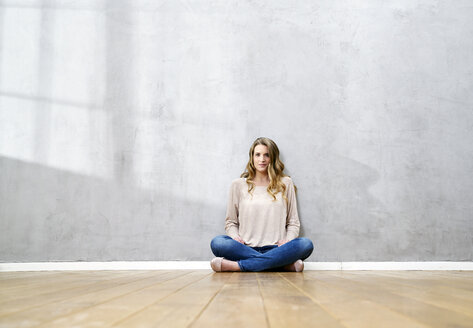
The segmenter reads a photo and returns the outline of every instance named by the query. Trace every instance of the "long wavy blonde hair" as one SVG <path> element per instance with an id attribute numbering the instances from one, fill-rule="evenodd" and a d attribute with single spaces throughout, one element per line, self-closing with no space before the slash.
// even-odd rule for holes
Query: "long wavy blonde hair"
<path id="1" fill-rule="evenodd" d="M 279 158 L 279 149 L 274 141 L 265 137 L 259 137 L 252 144 L 249 151 L 249 160 L 246 166 L 245 172 L 241 174 L 240 178 L 246 178 L 248 186 L 248 192 L 253 195 L 252 191 L 254 190 L 255 184 L 253 180 L 256 174 L 256 169 L 254 165 L 254 150 L 257 145 L 264 145 L 268 147 L 268 149 L 270 160 L 268 167 L 268 174 L 270 181 L 270 183 L 267 188 L 267 192 L 273 197 L 273 201 L 276 201 L 276 194 L 282 191 L 282 196 L 285 200 L 287 205 L 288 200 L 286 196 L 285 197 L 286 185 L 281 180 L 282 177 L 289 176 L 284 173 L 284 164 Z M 294 188 L 297 193 L 297 188 L 294 184 Z"/>

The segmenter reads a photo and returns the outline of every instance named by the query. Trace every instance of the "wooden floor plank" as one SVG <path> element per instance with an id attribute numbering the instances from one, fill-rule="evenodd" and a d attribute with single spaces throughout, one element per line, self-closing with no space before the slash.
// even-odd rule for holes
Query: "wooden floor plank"
<path id="1" fill-rule="evenodd" d="M 289 273 L 281 273 L 281 275 L 300 290 L 311 297 L 314 301 L 323 307 L 341 322 L 344 326 L 352 328 L 377 327 L 406 327 L 425 328 L 430 326 L 422 324 L 397 313 L 376 303 L 349 292 L 344 289 L 335 288 L 324 282 L 313 278 L 306 274 L 300 275 L 293 275 Z"/>
<path id="2" fill-rule="evenodd" d="M 52 321 L 56 318 L 62 318 L 99 305 L 136 291 L 153 286 L 190 273 L 190 271 L 174 272 L 176 271 L 153 271 L 148 278 L 136 280 L 132 279 L 128 282 L 118 283 L 110 288 L 101 289 L 99 288 L 78 296 L 67 299 L 57 302 L 49 303 L 5 316 L 0 317 L 0 327 L 32 327 Z"/>
<path id="3" fill-rule="evenodd" d="M 55 273 L 35 275 L 27 277 L 21 278 L 17 278 L 9 281 L 9 280 L 2 281 L 0 285 L 0 294 L 2 295 L 6 294 L 11 291 L 14 292 L 18 291 L 22 289 L 31 289 L 37 286 L 45 285 L 44 284 L 57 279 L 65 281 L 71 281 L 76 279 L 77 274 L 71 272 L 63 273 L 59 272 L 55 272 Z"/>
<path id="4" fill-rule="evenodd" d="M 139 274 L 138 272 L 128 271 L 128 272 L 106 273 L 98 273 L 82 272 L 73 274 L 69 272 L 60 273 L 56 276 L 48 276 L 37 279 L 33 282 L 19 281 L 11 282 L 8 286 L 0 287 L 0 308 L 3 302 L 21 298 L 25 295 L 29 297 L 33 295 L 42 294 L 46 290 L 51 291 L 58 290 L 64 286 L 67 288 L 72 288 L 80 286 L 84 284 L 103 281 L 108 279 L 111 275 L 114 277 L 129 276 Z"/>
<path id="5" fill-rule="evenodd" d="M 323 307 L 289 283 L 278 273 L 268 272 L 257 274 L 262 295 L 263 295 L 264 303 L 266 309 L 270 327 L 312 327 L 343 327 L 339 320 L 332 315 Z M 301 276 L 301 273 L 289 273 L 294 276 Z"/>
<path id="6" fill-rule="evenodd" d="M 13 299 L 21 298 L 25 295 L 30 296 L 44 293 L 45 288 L 52 292 L 60 290 L 64 288 L 73 288 L 80 287 L 93 281 L 101 281 L 107 278 L 111 273 L 96 271 L 85 271 L 81 272 L 69 272 L 57 273 L 56 275 L 43 277 L 40 279 L 34 279 L 34 281 L 22 281 L 17 283 L 13 286 L 7 287 L 2 287 L 0 290 L 0 303 L 9 302 Z M 134 273 L 130 271 L 126 272 L 116 272 L 112 274 L 115 276 L 128 276 Z"/>
<path id="7" fill-rule="evenodd" d="M 40 276 L 44 277 L 50 275 L 57 274 L 57 272 L 55 271 L 25 271 L 23 272 L 0 272 L 0 286 L 4 286 L 3 283 L 6 282 L 8 283 L 6 284 L 15 283 L 18 281 L 23 279 L 27 279 L 32 277 L 37 278 Z"/>
<path id="8" fill-rule="evenodd" d="M 129 283 L 147 279 L 147 278 L 151 279 L 167 272 L 157 272 L 153 273 L 147 272 L 145 273 L 135 273 L 126 275 L 120 274 L 109 274 L 109 277 L 104 277 L 100 280 L 87 278 L 87 276 L 83 277 L 83 281 L 82 286 L 74 286 L 72 287 L 67 284 L 61 283 L 54 289 L 43 287 L 44 294 L 35 294 L 28 296 L 24 292 L 21 296 L 4 303 L 0 304 L 0 317 L 13 314 L 13 313 L 23 311 L 37 307 L 44 306 L 51 303 L 55 303 L 63 301 L 86 294 Z"/>
<path id="9" fill-rule="evenodd" d="M 165 298 L 134 314 L 113 326 L 117 328 L 133 328 L 138 327 L 142 328 L 151 327 L 187 327 L 200 316 L 199 315 L 212 300 L 228 280 L 231 276 L 231 273 L 221 273 L 217 274 L 209 272 L 209 275 L 203 279 L 195 282 L 172 294 Z"/>
<path id="10" fill-rule="evenodd" d="M 216 273 L 219 274 L 230 274 L 231 277 L 198 318 L 192 323 L 190 327 L 225 327 L 229 328 L 234 327 L 268 327 L 267 323 L 262 299 L 258 289 L 258 283 L 256 279 L 256 273 L 250 272 L 240 273 L 242 272 L 235 272 L 233 273 Z"/>
<path id="11" fill-rule="evenodd" d="M 188 285 L 209 275 L 209 272 L 195 271 L 179 276 L 175 273 L 173 273 L 176 278 L 167 280 L 142 289 L 133 291 L 89 308 L 55 320 L 43 324 L 39 327 L 57 328 L 60 327 L 68 328 L 72 326 L 89 327 L 108 327 L 141 310 L 146 307 Z"/>
<path id="12" fill-rule="evenodd" d="M 432 274 L 434 276 L 438 276 L 450 279 L 455 279 L 466 280 L 470 281 L 473 280 L 473 271 L 462 271 L 458 270 L 446 271 L 430 270 L 432 271 L 416 271 L 420 273 L 423 272 L 428 272 Z"/>
<path id="13" fill-rule="evenodd" d="M 473 300 L 466 300 L 458 297 L 454 294 L 460 289 L 456 288 L 442 288 L 426 285 L 421 286 L 418 284 L 419 278 L 413 281 L 408 279 L 394 279 L 390 276 L 386 276 L 380 273 L 376 276 L 359 273 L 350 277 L 351 276 L 346 276 L 346 278 L 357 282 L 367 283 L 375 287 L 387 290 L 395 294 L 440 307 L 465 314 L 473 317 Z M 428 281 L 432 281 L 431 277 L 427 276 Z M 469 293 L 471 297 L 473 293 Z"/>
<path id="14" fill-rule="evenodd" d="M 357 295 L 362 298 L 383 306 L 391 310 L 418 322 L 434 327 L 466 327 L 471 328 L 471 317 L 439 307 L 391 293 L 391 292 L 362 283 L 354 283 L 348 279 L 338 276 L 336 272 L 331 273 L 323 272 L 307 271 L 306 275 L 315 279 L 326 282 L 335 288 L 346 290 Z"/>
<path id="15" fill-rule="evenodd" d="M 428 292 L 434 292 L 439 294 L 452 295 L 459 299 L 468 301 L 467 303 L 473 301 L 473 292 L 450 286 L 444 283 L 440 284 L 432 282 L 439 280 L 449 279 L 448 275 L 446 276 L 441 276 L 431 272 L 425 272 L 424 279 L 421 279 L 413 273 L 411 278 L 407 275 L 400 276 L 395 274 L 397 272 L 373 271 L 354 271 L 349 274 L 365 277 L 368 279 L 376 279 L 380 277 L 384 277 L 395 283 L 401 284 L 422 290 Z M 343 277 L 350 277 L 345 274 Z"/>
<path id="16" fill-rule="evenodd" d="M 441 286 L 460 289 L 468 291 L 473 293 L 473 284 L 472 280 L 466 279 L 459 279 L 452 277 L 438 277 L 438 272 L 420 271 L 390 271 L 384 272 L 379 272 L 379 274 L 389 276 L 395 278 L 402 279 L 410 281 L 416 281 L 419 285 L 426 286 L 440 287 Z"/>

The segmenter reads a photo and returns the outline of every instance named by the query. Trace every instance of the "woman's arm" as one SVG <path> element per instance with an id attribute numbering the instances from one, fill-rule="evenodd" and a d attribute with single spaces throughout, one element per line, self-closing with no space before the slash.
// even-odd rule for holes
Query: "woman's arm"
<path id="1" fill-rule="evenodd" d="M 282 239 L 277 242 L 277 246 L 281 246 L 290 241 L 298 237 L 299 233 L 300 223 L 297 210 L 297 203 L 294 185 L 292 179 L 289 178 L 289 183 L 285 186 L 287 187 L 286 192 L 286 196 L 288 200 L 287 206 L 286 227 L 286 239 Z"/>
<path id="2" fill-rule="evenodd" d="M 226 215 L 225 222 L 225 228 L 227 235 L 236 240 L 244 244 L 244 241 L 240 238 L 239 233 L 239 222 L 238 218 L 239 212 L 239 190 L 237 181 L 234 180 L 231 185 L 228 199 Z"/>
<path id="3" fill-rule="evenodd" d="M 300 228 L 300 222 L 298 214 L 296 196 L 294 186 L 292 179 L 289 179 L 289 182 L 287 186 L 287 191 L 286 196 L 288 199 L 287 215 L 286 222 L 286 240 L 289 241 L 298 237 Z"/>

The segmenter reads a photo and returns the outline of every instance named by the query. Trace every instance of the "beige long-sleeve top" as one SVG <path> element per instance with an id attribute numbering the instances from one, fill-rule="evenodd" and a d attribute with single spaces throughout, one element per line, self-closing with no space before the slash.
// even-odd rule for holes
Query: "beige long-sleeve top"
<path id="1" fill-rule="evenodd" d="M 283 177 L 281 181 L 286 185 L 286 189 L 285 194 L 288 199 L 287 205 L 280 191 L 276 196 L 277 201 L 273 201 L 273 197 L 268 193 L 265 186 L 256 186 L 253 190 L 253 198 L 248 191 L 248 186 L 245 178 L 240 178 L 233 180 L 230 189 L 225 222 L 225 228 L 227 235 L 233 238 L 240 236 L 247 245 L 253 247 L 258 247 L 277 244 L 278 240 L 284 239 L 291 240 L 299 236 L 300 223 L 297 208 L 297 204 L 293 180 L 289 177 Z"/>

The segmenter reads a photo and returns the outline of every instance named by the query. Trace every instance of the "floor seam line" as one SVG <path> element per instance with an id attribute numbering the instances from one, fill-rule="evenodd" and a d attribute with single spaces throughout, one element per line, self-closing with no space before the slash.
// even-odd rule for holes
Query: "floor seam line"
<path id="1" fill-rule="evenodd" d="M 203 313 L 208 307 L 216 297 L 226 285 L 227 283 L 235 273 L 232 273 L 227 280 L 217 291 L 210 299 L 192 321 L 193 322 L 189 323 L 187 327 L 191 327 L 201 316 Z"/>

